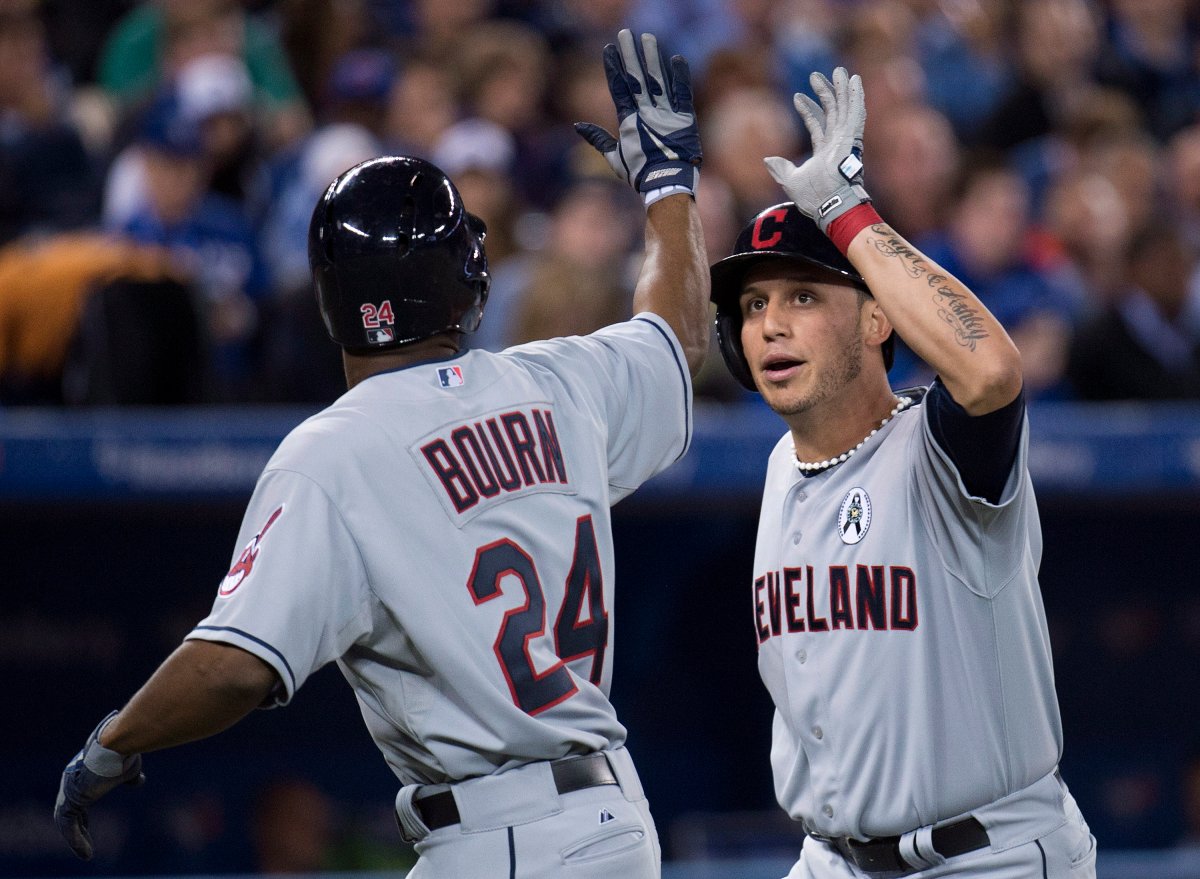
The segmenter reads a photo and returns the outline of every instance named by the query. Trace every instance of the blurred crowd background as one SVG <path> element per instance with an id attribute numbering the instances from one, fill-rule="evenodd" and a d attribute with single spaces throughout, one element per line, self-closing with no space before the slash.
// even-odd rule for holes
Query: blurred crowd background
<path id="1" fill-rule="evenodd" d="M 862 75 L 867 95 L 866 183 L 884 219 L 979 293 L 1021 348 L 1031 401 L 1200 399 L 1200 2 L 1192 0 L 87 0 L 0 0 L 0 406 L 327 403 L 345 390 L 337 347 L 324 334 L 309 284 L 306 231 L 314 202 L 337 173 L 368 157 L 397 152 L 428 157 L 456 180 L 468 208 L 485 219 L 494 281 L 483 325 L 469 344 L 494 350 L 522 341 L 591 330 L 627 316 L 641 258 L 642 203 L 571 129 L 576 120 L 617 127 L 599 55 L 621 27 L 656 33 L 665 51 L 689 58 L 705 154 L 698 197 L 711 260 L 724 256 L 747 219 L 783 197 L 760 161 L 767 154 L 803 159 L 809 146 L 790 96 L 839 63 Z M 1200 624 L 1187 532 L 1196 519 L 1194 497 L 1107 506 L 1096 498 L 1048 497 L 1043 575 L 1068 738 L 1065 770 L 1105 848 L 1200 846 L 1200 745 L 1194 713 Z M 0 528 L 7 582 L 25 584 L 0 620 L 0 659 L 13 674 L 14 717 L 32 716 L 20 796 L 0 804 L 0 852 L 20 875 L 65 875 L 77 868 L 47 820 L 58 771 L 91 717 L 134 688 L 206 609 L 235 534 L 242 501 L 216 513 L 182 500 L 176 507 L 12 505 Z M 670 855 L 738 848 L 761 855 L 773 830 L 791 853 L 798 833 L 770 801 L 764 725 L 770 716 L 746 646 L 729 628 L 746 614 L 739 583 L 753 543 L 755 500 L 673 509 L 670 527 L 626 504 L 616 524 L 627 582 L 665 585 L 626 602 L 623 642 L 633 655 L 614 696 L 636 744 Z M 343 683 L 328 668 L 282 718 L 252 717 L 245 733 L 154 756 L 163 784 L 96 817 L 115 854 L 90 872 L 295 871 L 403 866 L 388 805 L 394 792 Z M 735 384 L 714 352 L 697 383 L 697 397 L 716 406 L 757 400 Z M 901 345 L 891 377 L 896 388 L 928 381 L 927 368 Z"/>
<path id="2" fill-rule="evenodd" d="M 1023 353 L 1031 399 L 1155 399 L 1200 397 L 1200 4 L 1188 0 L 242 0 L 0 0 L 0 404 L 324 402 L 343 390 L 336 349 L 324 338 L 309 288 L 305 236 L 312 206 L 332 177 L 361 159 L 385 153 L 415 154 L 436 162 L 457 181 L 469 209 L 486 219 L 495 281 L 483 328 L 470 344 L 493 349 L 555 334 L 587 332 L 626 315 L 639 262 L 641 206 L 570 126 L 577 120 L 616 125 L 599 57 L 620 27 L 656 32 L 666 52 L 690 59 L 705 154 L 699 197 L 711 260 L 723 256 L 746 219 L 783 197 L 760 163 L 763 155 L 805 156 L 808 138 L 789 100 L 812 72 L 843 64 L 863 77 L 867 97 L 866 180 L 883 218 L 972 287 L 1009 330 Z M 744 396 L 714 357 L 697 386 L 701 397 L 729 401 Z M 902 349 L 892 379 L 897 387 L 928 380 L 924 364 Z"/>

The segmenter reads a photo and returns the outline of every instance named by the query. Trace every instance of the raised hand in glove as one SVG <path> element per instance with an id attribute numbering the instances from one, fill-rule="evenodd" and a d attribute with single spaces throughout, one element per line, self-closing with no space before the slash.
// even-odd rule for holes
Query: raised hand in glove
<path id="1" fill-rule="evenodd" d="M 71 849 L 80 859 L 91 860 L 94 850 L 88 826 L 88 808 L 105 794 L 121 784 L 136 786 L 142 784 L 145 778 L 141 770 L 142 760 L 140 755 L 123 756 L 101 745 L 98 740 L 101 732 L 118 712 L 114 711 L 105 717 L 89 737 L 83 748 L 70 762 L 63 773 L 54 811 L 55 824 Z"/>
<path id="2" fill-rule="evenodd" d="M 862 83 L 859 75 L 849 76 L 845 68 L 839 67 L 834 71 L 832 84 L 822 73 L 814 72 L 809 81 L 820 100 L 820 105 L 802 93 L 794 94 L 794 104 L 810 135 L 813 148 L 812 155 L 798 167 L 784 157 L 765 157 L 764 162 L 772 176 L 783 188 L 791 200 L 827 234 L 831 223 L 851 209 L 870 200 L 863 186 L 862 146 L 866 115 Z"/>
<path id="3" fill-rule="evenodd" d="M 619 49 L 611 43 L 604 48 L 603 59 L 609 87 L 619 118 L 619 138 L 593 123 L 576 123 L 575 128 L 608 162 L 616 174 L 653 202 L 656 190 L 672 187 L 694 194 L 702 152 L 693 106 L 689 67 L 685 59 L 676 54 L 665 67 L 655 36 L 642 34 L 640 54 L 630 30 L 624 29 L 618 33 Z"/>

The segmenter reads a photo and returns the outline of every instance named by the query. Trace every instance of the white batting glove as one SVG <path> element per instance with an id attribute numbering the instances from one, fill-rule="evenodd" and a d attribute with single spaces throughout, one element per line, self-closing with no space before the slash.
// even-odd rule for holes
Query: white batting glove
<path id="1" fill-rule="evenodd" d="M 821 230 L 827 233 L 830 224 L 847 211 L 871 200 L 863 187 L 862 149 L 866 115 L 862 83 L 859 75 L 849 76 L 846 68 L 838 67 L 834 71 L 832 84 L 822 73 L 814 72 L 809 81 L 820 100 L 820 105 L 804 94 L 796 93 L 793 102 L 808 131 L 813 145 L 813 155 L 798 167 L 786 158 L 774 156 L 763 159 L 769 172 L 803 213 L 815 221 Z"/>

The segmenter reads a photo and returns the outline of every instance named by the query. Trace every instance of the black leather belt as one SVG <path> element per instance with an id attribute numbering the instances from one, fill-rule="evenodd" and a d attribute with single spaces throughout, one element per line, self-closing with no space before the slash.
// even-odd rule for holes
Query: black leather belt
<path id="1" fill-rule="evenodd" d="M 866 873 L 915 872 L 926 868 L 909 864 L 902 857 L 900 851 L 900 835 L 863 841 L 846 837 L 831 838 L 816 834 L 809 834 L 833 847 L 844 857 Z M 977 850 L 991 844 L 985 828 L 977 819 L 971 816 L 951 824 L 934 828 L 931 832 L 931 842 L 935 850 L 945 859 Z"/>
<path id="2" fill-rule="evenodd" d="M 614 785 L 619 783 L 605 755 L 599 752 L 588 755 L 568 757 L 550 763 L 555 784 L 559 795 L 601 785 Z M 418 796 L 413 803 L 423 822 L 431 831 L 457 823 L 461 820 L 453 794 L 449 789 L 424 797 Z"/>

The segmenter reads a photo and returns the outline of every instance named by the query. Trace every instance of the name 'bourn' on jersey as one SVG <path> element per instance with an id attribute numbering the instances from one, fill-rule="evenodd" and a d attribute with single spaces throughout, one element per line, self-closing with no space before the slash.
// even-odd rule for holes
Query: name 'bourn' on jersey
<path id="1" fill-rule="evenodd" d="M 568 479 L 552 410 L 546 405 L 523 410 L 505 411 L 440 430 L 420 446 L 421 452 L 436 475 L 456 511 L 463 513 L 486 501 L 526 489 L 555 484 L 567 485 Z"/>
<path id="2" fill-rule="evenodd" d="M 626 735 L 607 697 L 612 675 L 615 566 L 609 507 L 683 454 L 689 442 L 691 385 L 677 341 L 663 320 L 648 314 L 584 337 L 539 342 L 495 354 L 479 350 L 370 377 L 291 433 L 268 464 L 247 509 L 231 570 L 211 614 L 188 636 L 230 642 L 259 656 L 277 671 L 283 684 L 276 701 L 286 702 L 310 674 L 334 660 L 355 691 L 368 730 L 402 783 L 434 783 L 483 775 L 515 765 L 619 746 Z"/>

